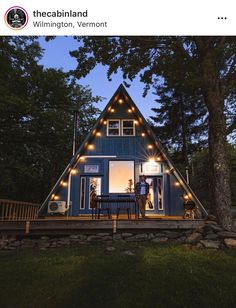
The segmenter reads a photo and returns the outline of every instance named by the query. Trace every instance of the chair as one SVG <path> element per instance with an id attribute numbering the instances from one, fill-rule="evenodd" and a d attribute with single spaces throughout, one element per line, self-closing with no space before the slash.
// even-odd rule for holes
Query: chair
<path id="1" fill-rule="evenodd" d="M 132 218 L 131 217 L 131 211 L 129 202 L 126 200 L 130 198 L 130 195 L 119 195 L 117 196 L 121 201 L 123 197 L 124 199 L 125 206 L 121 207 L 123 206 L 120 206 L 120 202 L 118 207 L 117 205 L 117 209 L 116 216 L 117 220 L 118 220 L 120 212 L 122 211 L 126 211 L 128 216 L 128 219 Z"/>
<path id="2" fill-rule="evenodd" d="M 108 219 L 111 219 L 111 213 L 109 205 L 103 207 L 102 203 L 103 202 L 101 202 L 100 203 L 100 205 L 101 206 L 97 207 L 97 218 L 100 219 L 100 214 L 104 212 L 107 212 Z M 102 199 L 103 198 L 108 198 L 109 200 L 109 195 L 98 195 L 97 198 L 101 199 L 101 200 L 102 201 Z"/>

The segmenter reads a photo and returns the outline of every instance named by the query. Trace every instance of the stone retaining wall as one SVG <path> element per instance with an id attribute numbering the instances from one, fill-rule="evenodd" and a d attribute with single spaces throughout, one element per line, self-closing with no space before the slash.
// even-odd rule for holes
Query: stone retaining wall
<path id="1" fill-rule="evenodd" d="M 214 219 L 206 221 L 205 225 L 193 230 L 161 230 L 153 232 L 143 232 L 140 230 L 136 231 L 111 234 L 111 233 L 98 232 L 93 234 L 75 234 L 64 237 L 55 237 L 42 236 L 38 238 L 34 237 L 19 237 L 2 235 L 0 238 L 0 250 L 12 250 L 30 248 L 42 250 L 65 246 L 72 246 L 87 245 L 93 243 L 103 243 L 109 245 L 117 241 L 125 243 L 134 242 L 172 243 L 175 244 L 184 244 L 193 245 L 199 248 L 210 248 L 214 249 L 227 248 L 236 248 L 236 232 L 231 232 L 223 230 L 216 222 Z"/>

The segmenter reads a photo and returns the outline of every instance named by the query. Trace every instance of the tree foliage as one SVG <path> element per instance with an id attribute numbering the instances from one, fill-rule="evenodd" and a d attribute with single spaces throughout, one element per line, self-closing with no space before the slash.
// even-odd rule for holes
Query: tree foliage
<path id="1" fill-rule="evenodd" d="M 1 89 L 0 106 L 1 117 L 0 122 L 0 192 L 1 198 L 9 198 L 13 199 L 39 202 L 43 200 L 50 189 L 71 158 L 72 152 L 73 118 L 73 110 L 77 108 L 79 116 L 78 138 L 80 142 L 89 131 L 94 123 L 99 111 L 93 104 L 99 101 L 101 97 L 93 97 L 91 89 L 77 84 L 74 78 L 70 77 L 60 70 L 52 69 L 46 69 L 38 64 L 43 52 L 35 38 L 15 38 L 1 37 L 0 42 L 0 85 Z"/>

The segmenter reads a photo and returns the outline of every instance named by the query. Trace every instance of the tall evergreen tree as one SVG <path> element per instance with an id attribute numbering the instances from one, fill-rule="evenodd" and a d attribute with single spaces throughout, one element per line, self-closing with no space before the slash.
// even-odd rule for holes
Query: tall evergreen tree
<path id="1" fill-rule="evenodd" d="M 203 98 L 197 93 L 194 95 L 188 91 L 176 85 L 176 88 L 170 88 L 166 85 L 159 85 L 156 91 L 158 97 L 156 100 L 158 106 L 151 109 L 155 112 L 155 116 L 150 117 L 153 120 L 155 127 L 154 129 L 162 142 L 174 156 L 176 163 L 184 164 L 184 167 L 188 167 L 190 160 L 192 154 L 206 145 L 207 139 L 207 110 L 203 102 Z"/>

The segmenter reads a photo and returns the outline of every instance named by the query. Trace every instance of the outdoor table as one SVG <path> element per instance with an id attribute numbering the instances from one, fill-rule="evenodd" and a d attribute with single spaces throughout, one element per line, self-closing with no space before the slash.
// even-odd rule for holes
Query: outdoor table
<path id="1" fill-rule="evenodd" d="M 124 203 L 122 204 L 127 204 L 131 205 L 133 202 L 134 206 L 134 211 L 136 219 L 137 217 L 137 207 L 136 200 L 135 196 L 125 197 L 127 196 L 113 197 L 104 197 L 101 195 L 102 196 L 97 196 L 97 197 L 93 199 L 92 215 L 92 219 L 97 218 L 97 212 L 102 203 L 107 205 L 110 209 L 111 214 L 113 209 L 114 211 L 114 204 L 116 210 L 118 206 L 118 204 Z"/>

